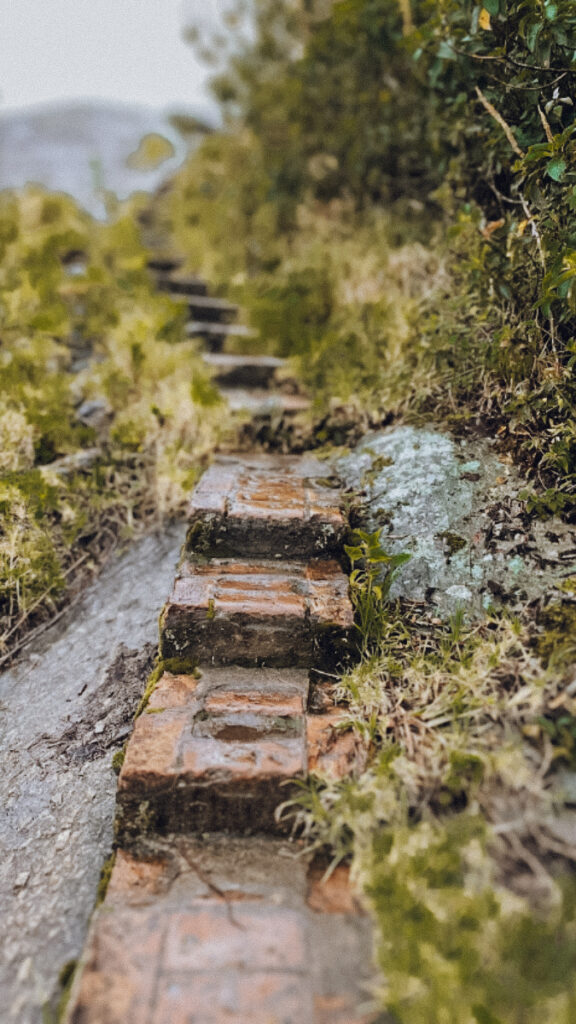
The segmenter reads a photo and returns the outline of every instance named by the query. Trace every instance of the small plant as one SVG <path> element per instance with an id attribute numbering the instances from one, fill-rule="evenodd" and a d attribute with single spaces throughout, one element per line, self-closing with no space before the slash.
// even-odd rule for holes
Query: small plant
<path id="1" fill-rule="evenodd" d="M 353 538 L 356 544 L 344 546 L 351 564 L 352 570 L 350 576 L 350 592 L 356 615 L 356 624 L 361 640 L 360 646 L 362 655 L 366 656 L 382 647 L 386 617 L 386 606 L 389 600 L 390 589 L 397 575 L 399 568 L 412 557 L 407 553 L 391 554 L 385 551 L 381 542 L 381 529 L 370 533 L 360 530 L 355 531 Z"/>

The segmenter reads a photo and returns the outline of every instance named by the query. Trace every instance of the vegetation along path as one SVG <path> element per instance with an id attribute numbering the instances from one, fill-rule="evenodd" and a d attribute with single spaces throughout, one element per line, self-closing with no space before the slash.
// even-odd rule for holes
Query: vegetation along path
<path id="1" fill-rule="evenodd" d="M 344 867 L 331 874 L 289 839 L 291 826 L 277 809 L 291 798 L 295 781 L 318 769 L 340 778 L 349 771 L 359 750 L 351 733 L 338 733 L 344 713 L 322 698 L 323 680 L 347 656 L 354 622 L 347 578 L 340 565 L 347 526 L 334 478 L 326 478 L 326 466 L 315 458 L 249 452 L 218 456 L 192 494 L 182 563 L 160 621 L 160 661 L 150 681 L 126 749 L 118 783 L 116 823 L 117 850 L 104 902 L 95 915 L 68 1005 L 67 1021 L 106 1024 L 248 1021 L 341 1024 L 368 1020 L 371 934 Z M 272 389 L 281 360 L 221 353 L 233 307 L 207 297 L 202 282 L 176 274 L 161 277 L 161 286 L 188 295 L 194 333 L 206 335 L 213 350 L 205 359 L 236 408 L 249 408 L 255 416 L 269 417 L 271 408 L 301 409 L 306 399 Z"/>

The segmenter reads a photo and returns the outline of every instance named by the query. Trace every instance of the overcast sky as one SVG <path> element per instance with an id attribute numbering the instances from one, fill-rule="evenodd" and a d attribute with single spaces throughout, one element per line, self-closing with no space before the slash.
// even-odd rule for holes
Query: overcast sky
<path id="1" fill-rule="evenodd" d="M 204 85 L 208 72 L 197 60 L 192 49 L 182 41 L 181 30 L 185 12 L 205 24 L 213 22 L 225 0 L 0 0 L 0 110 L 57 100 L 88 97 L 149 104 L 158 107 L 195 105 L 206 101 Z"/>

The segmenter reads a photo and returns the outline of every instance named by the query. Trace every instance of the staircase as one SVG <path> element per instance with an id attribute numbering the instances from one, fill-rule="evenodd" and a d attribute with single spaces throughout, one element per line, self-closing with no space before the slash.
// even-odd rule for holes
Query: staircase
<path id="1" fill-rule="evenodd" d="M 251 453 L 217 457 L 192 493 L 182 562 L 160 619 L 161 668 L 129 740 L 119 779 L 117 801 L 117 856 L 104 902 L 95 915 L 65 1019 L 71 1024 L 363 1024 L 374 1018 L 363 1010 L 370 976 L 370 928 L 342 867 L 329 877 L 290 835 L 290 819 L 277 812 L 311 771 L 340 778 L 359 766 L 360 750 L 341 709 L 332 706 L 323 682 L 349 656 L 354 622 L 347 581 L 340 562 L 347 525 L 336 483 L 316 458 Z M 184 275 L 175 264 L 155 262 L 161 288 L 188 299 L 193 331 L 204 335 L 205 325 L 217 326 L 224 344 L 236 307 L 208 297 L 204 282 Z M 215 352 L 212 345 L 205 358 L 218 384 L 228 393 L 268 393 L 272 399 L 281 360 Z"/>

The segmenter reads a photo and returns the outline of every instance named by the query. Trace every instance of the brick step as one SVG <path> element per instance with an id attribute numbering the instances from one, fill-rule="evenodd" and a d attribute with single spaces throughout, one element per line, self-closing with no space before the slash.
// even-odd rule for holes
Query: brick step
<path id="1" fill-rule="evenodd" d="M 145 847 L 137 854 L 119 850 L 104 903 L 94 917 L 65 1017 L 66 1024 L 312 1024 L 367 1024 L 375 1018 L 362 1012 L 373 976 L 370 923 L 353 891 L 345 868 L 338 868 L 328 879 L 302 856 L 295 858 L 293 845 L 277 840 L 239 839 L 186 840 L 181 837 L 168 844 Z"/>
<path id="2" fill-rule="evenodd" d="M 184 262 L 183 258 L 168 254 L 161 254 L 148 258 L 147 267 L 154 273 L 161 274 L 170 274 L 180 268 Z"/>
<path id="3" fill-rule="evenodd" d="M 145 712 L 137 719 L 120 775 L 117 799 L 117 836 L 124 846 L 145 834 L 229 832 L 245 833 L 279 831 L 273 815 L 277 806 L 290 795 L 286 783 L 307 773 L 307 746 L 305 716 L 308 693 L 308 672 L 297 669 L 263 669 L 232 666 L 225 668 L 204 667 L 199 677 L 164 673 L 154 691 Z"/>
<path id="4" fill-rule="evenodd" d="M 218 457 L 203 476 L 193 492 L 188 511 L 189 525 L 185 549 L 188 557 L 200 554 L 221 557 L 239 557 L 273 559 L 284 557 L 302 559 L 341 552 L 348 524 L 339 503 L 339 491 L 332 486 L 333 479 L 326 476 L 326 466 L 313 457 L 254 455 L 239 459 Z"/>
<path id="5" fill-rule="evenodd" d="M 239 355 L 224 353 L 206 353 L 203 358 L 215 381 L 224 388 L 247 388 L 266 389 L 271 387 L 274 382 L 278 370 L 287 365 L 285 360 L 270 356 L 259 356 Z"/>
<path id="6" fill-rule="evenodd" d="M 185 333 L 187 337 L 198 337 L 203 338 L 211 352 L 221 352 L 228 337 L 251 338 L 257 337 L 258 332 L 253 329 L 242 324 L 215 323 L 197 320 L 191 320 L 186 324 Z"/>
<path id="7" fill-rule="evenodd" d="M 220 298 L 199 295 L 188 297 L 188 305 L 190 316 L 192 322 L 206 323 L 228 323 L 236 317 L 238 313 L 238 306 Z"/>
<path id="8" fill-rule="evenodd" d="M 163 659 L 181 657 L 200 663 L 309 667 L 332 667 L 344 658 L 349 648 L 353 624 L 353 612 L 348 593 L 348 579 L 334 560 L 314 560 L 307 564 L 300 562 L 246 561 L 214 559 L 206 564 L 185 563 L 176 579 L 172 594 L 160 617 L 160 648 Z"/>
<path id="9" fill-rule="evenodd" d="M 306 714 L 309 685 L 308 672 L 298 669 L 247 668 L 235 665 L 224 667 L 207 666 L 194 675 L 163 673 L 142 715 L 136 720 L 118 782 L 116 832 L 119 845 L 130 846 L 144 836 L 214 832 L 233 832 L 241 834 L 290 832 L 291 822 L 277 821 L 276 808 L 291 796 L 290 782 L 311 772 L 341 779 L 362 763 L 362 748 L 353 730 L 345 730 L 346 711 L 334 708 L 322 714 Z"/>
<path id="10" fill-rule="evenodd" d="M 187 274 L 181 273 L 172 273 L 161 276 L 157 281 L 157 285 L 158 289 L 178 296 L 208 296 L 208 287 L 206 281 L 202 278 Z"/>
<path id="11" fill-rule="evenodd" d="M 221 388 L 221 394 L 226 401 L 232 414 L 242 417 L 248 416 L 254 420 L 261 420 L 274 419 L 282 417 L 294 417 L 309 410 L 311 405 L 310 400 L 302 395 L 279 392 L 272 392 L 262 389 L 227 389 Z"/>

